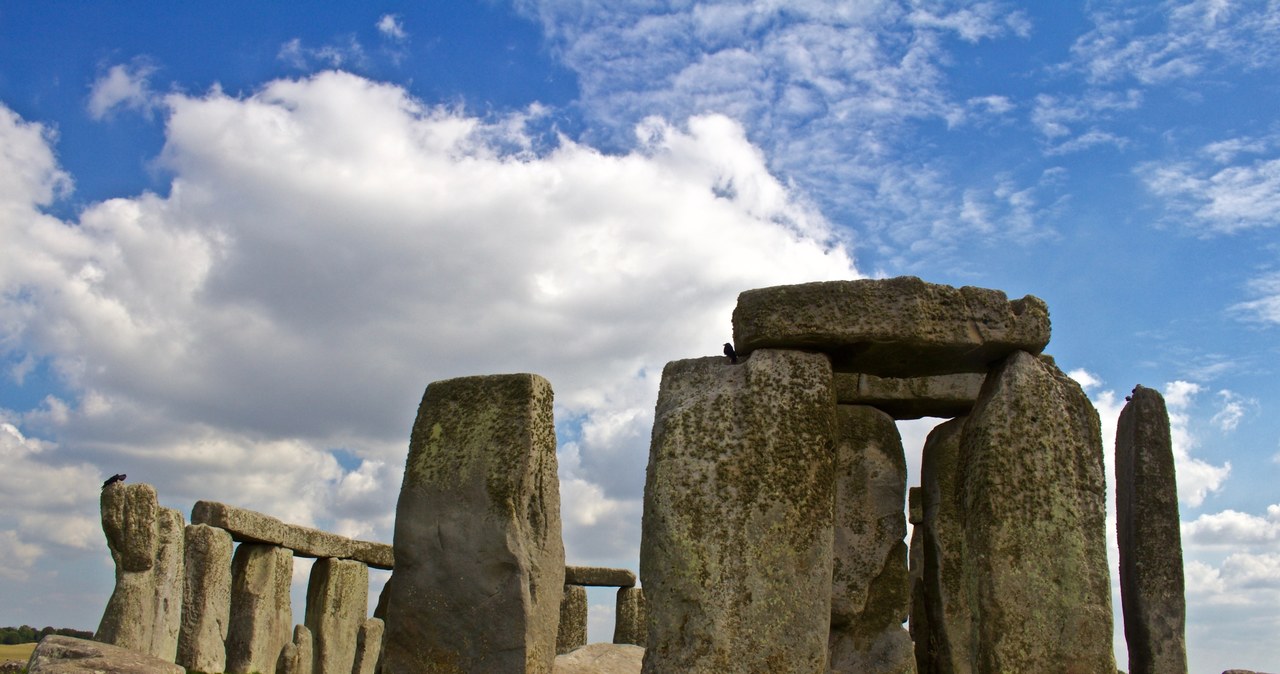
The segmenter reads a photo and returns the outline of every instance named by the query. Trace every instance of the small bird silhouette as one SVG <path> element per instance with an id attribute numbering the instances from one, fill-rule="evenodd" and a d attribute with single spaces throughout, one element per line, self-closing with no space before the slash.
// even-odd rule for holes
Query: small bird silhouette
<path id="1" fill-rule="evenodd" d="M 102 487 L 104 489 L 109 486 L 116 483 L 122 482 L 126 479 L 126 474 L 115 474 L 104 482 Z"/>
<path id="2" fill-rule="evenodd" d="M 738 359 L 736 353 L 731 343 L 725 343 L 723 351 L 724 355 L 728 357 L 732 364 L 738 364 Z"/>

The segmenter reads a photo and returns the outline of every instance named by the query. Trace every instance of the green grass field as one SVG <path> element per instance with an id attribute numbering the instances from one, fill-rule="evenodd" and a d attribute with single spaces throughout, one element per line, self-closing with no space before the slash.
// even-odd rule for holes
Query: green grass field
<path id="1" fill-rule="evenodd" d="M 4 661 L 15 660 L 27 661 L 37 644 L 35 643 L 24 643 L 26 644 L 6 645 L 0 645 L 0 662 Z"/>

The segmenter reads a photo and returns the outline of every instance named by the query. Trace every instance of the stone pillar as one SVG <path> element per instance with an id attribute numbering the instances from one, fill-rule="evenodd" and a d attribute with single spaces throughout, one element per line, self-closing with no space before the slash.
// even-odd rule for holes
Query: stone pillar
<path id="1" fill-rule="evenodd" d="M 230 610 L 231 574 L 233 542 L 230 534 L 224 530 L 201 524 L 192 524 L 185 528 L 185 553 L 182 620 L 176 662 L 187 669 L 199 672 L 222 672 L 226 670 L 226 641 Z"/>
<path id="2" fill-rule="evenodd" d="M 391 674 L 431 671 L 551 672 L 555 656 L 557 627 L 564 580 L 564 565 L 551 386 L 544 378 L 529 373 L 462 378 L 432 383 L 426 390 L 414 425 L 397 512 L 394 539 L 395 564 L 387 611 L 384 671 Z"/>
<path id="3" fill-rule="evenodd" d="M 1105 489 L 1099 419 L 1081 388 L 1048 360 L 1017 351 L 996 366 L 988 376 L 979 399 L 962 432 L 960 452 L 962 517 L 965 529 L 965 575 L 975 618 L 974 669 L 984 672 L 1114 672 L 1110 588 L 1105 539 Z"/>
<path id="4" fill-rule="evenodd" d="M 648 635 L 644 666 L 645 673 L 755 671 L 812 673 L 826 670 L 831 608 L 834 403 L 830 362 L 821 354 L 761 349 L 737 366 L 717 357 L 669 362 L 664 370 L 657 404 L 646 480 L 640 565 L 648 608 Z"/>
<path id="5" fill-rule="evenodd" d="M 289 639 L 292 614 L 290 591 L 292 576 L 292 551 L 274 545 L 241 543 L 233 556 L 231 609 L 227 644 L 227 672 L 231 674 L 274 674 L 281 651 Z"/>
<path id="6" fill-rule="evenodd" d="M 643 647 L 647 641 L 647 612 L 643 589 L 638 587 L 621 587 L 617 593 L 615 619 L 615 628 L 612 643 L 619 644 L 629 644 Z"/>
<path id="7" fill-rule="evenodd" d="M 842 405 L 837 407 L 835 470 L 834 565 L 831 590 L 830 671 L 834 674 L 900 674 L 915 671 L 913 645 L 909 633 L 901 626 L 910 609 L 906 537 L 906 461 L 894 418 L 874 407 Z"/>
<path id="8" fill-rule="evenodd" d="M 923 448 L 921 472 L 923 511 L 922 523 L 917 530 L 921 533 L 922 593 L 925 633 L 917 637 L 918 653 L 923 640 L 929 663 L 928 671 L 949 674 L 969 674 L 972 670 L 972 616 L 966 588 L 964 560 L 964 529 L 957 503 L 960 441 L 965 419 L 957 418 L 939 425 L 930 433 Z"/>
<path id="9" fill-rule="evenodd" d="M 368 567 L 360 561 L 329 558 L 315 560 L 310 574 L 304 623 L 313 635 L 314 674 L 351 674 L 355 657 L 357 632 L 366 618 L 368 607 Z"/>
<path id="10" fill-rule="evenodd" d="M 1167 409 L 1161 395 L 1153 389 L 1137 386 L 1119 418 L 1116 442 L 1116 493 L 1121 595 L 1130 674 L 1186 673 L 1184 578 L 1175 470 Z"/>
<path id="11" fill-rule="evenodd" d="M 159 506 L 155 489 L 151 485 L 115 483 L 104 488 L 101 495 L 101 513 L 104 532 L 116 567 L 116 584 L 102 618 L 94 640 L 139 651 L 170 662 L 175 661 L 181 614 L 183 547 L 183 518 L 177 511 Z"/>
<path id="12" fill-rule="evenodd" d="M 351 674 L 376 674 L 381 654 L 384 631 L 384 622 L 377 618 L 368 618 L 361 624 L 357 635 L 355 659 Z"/>
<path id="13" fill-rule="evenodd" d="M 282 647 L 277 666 L 277 674 L 312 674 L 313 668 L 313 636 L 305 625 L 295 625 L 293 633 L 293 640 Z"/>
<path id="14" fill-rule="evenodd" d="M 587 644 L 587 624 L 588 606 L 586 588 L 582 586 L 565 584 L 561 606 L 557 639 L 557 654 L 563 654 Z"/>

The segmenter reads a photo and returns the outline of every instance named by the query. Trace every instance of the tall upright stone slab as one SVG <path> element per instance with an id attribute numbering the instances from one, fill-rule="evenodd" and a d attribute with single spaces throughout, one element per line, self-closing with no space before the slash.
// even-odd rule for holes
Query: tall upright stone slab
<path id="1" fill-rule="evenodd" d="M 351 674 L 355 659 L 357 634 L 366 617 L 368 606 L 368 567 L 360 561 L 323 558 L 313 564 L 309 579 L 304 623 L 313 635 L 314 674 Z"/>
<path id="2" fill-rule="evenodd" d="M 921 631 L 916 636 L 919 670 L 924 674 L 968 674 L 972 672 L 973 626 L 964 567 L 964 529 L 958 502 L 960 440 L 965 421 L 963 417 L 940 424 L 929 435 L 922 450 L 921 483 L 922 518 L 915 531 L 919 534 L 919 542 L 913 541 L 913 546 L 919 545 Z"/>
<path id="3" fill-rule="evenodd" d="M 102 618 L 94 640 L 139 651 L 171 662 L 175 660 L 181 614 L 183 547 L 183 523 L 181 514 L 174 510 L 160 507 L 155 489 L 151 485 L 115 483 L 104 487 L 101 496 L 101 513 L 104 532 L 116 567 L 116 584 Z"/>
<path id="4" fill-rule="evenodd" d="M 292 641 L 285 644 L 278 659 L 277 674 L 312 674 L 314 662 L 313 653 L 313 636 L 308 628 L 304 625 L 298 624 L 294 628 Z"/>
<path id="5" fill-rule="evenodd" d="M 636 645 L 643 647 L 647 641 L 647 609 L 642 587 L 620 587 L 617 594 L 615 613 L 615 626 L 612 643 Z"/>
<path id="6" fill-rule="evenodd" d="M 352 670 L 352 674 L 377 674 L 385 628 L 384 621 L 379 618 L 368 618 L 361 625 L 357 634 L 355 660 Z"/>
<path id="7" fill-rule="evenodd" d="M 1105 542 L 1105 488 L 1099 418 L 1080 387 L 1049 362 L 1020 351 L 1010 356 L 988 375 L 980 397 L 961 434 L 961 499 L 965 533 L 966 582 L 975 618 L 974 668 L 983 672 L 1115 672 L 1109 578 Z"/>
<path id="8" fill-rule="evenodd" d="M 1115 450 L 1116 454 L 1117 523 L 1120 566 L 1120 587 L 1131 674 L 1186 673 L 1184 580 L 1175 468 L 1167 409 L 1161 395 L 1153 389 L 1137 386 L 1119 417 Z"/>
<path id="9" fill-rule="evenodd" d="M 834 674 L 903 674 L 916 672 L 912 639 L 902 625 L 910 610 L 905 518 L 906 464 L 903 447 L 893 417 L 873 407 L 840 404 L 837 409 L 833 564 L 830 642 L 830 671 Z"/>
<path id="10" fill-rule="evenodd" d="M 269 544 L 241 543 L 233 556 L 231 609 L 227 645 L 227 673 L 232 674 L 274 674 L 283 648 L 290 640 L 292 617 L 290 590 L 293 558 L 290 550 Z"/>
<path id="11" fill-rule="evenodd" d="M 191 524 L 185 528 L 185 552 L 182 619 L 178 645 L 176 662 L 189 670 L 200 672 L 222 672 L 226 670 L 226 642 L 230 613 L 231 575 L 233 544 L 231 535 L 224 530 L 201 524 Z"/>
<path id="12" fill-rule="evenodd" d="M 389 674 L 428 672 L 550 672 L 554 662 L 558 620 L 564 580 L 564 565 L 551 385 L 536 374 L 517 374 L 462 378 L 432 383 L 426 390 L 415 421 L 397 511 L 394 544 L 395 567 L 389 590 L 383 670 Z"/>
<path id="13" fill-rule="evenodd" d="M 665 366 L 656 409 L 645 490 L 640 566 L 648 612 L 648 639 L 643 670 L 648 673 L 754 671 L 811 673 L 826 670 L 831 606 L 834 407 L 830 363 L 821 354 L 764 349 L 734 366 L 722 357 L 674 361 Z"/>
<path id="14" fill-rule="evenodd" d="M 587 643 L 588 602 L 585 586 L 565 584 L 561 606 L 556 649 L 558 655 L 571 651 Z"/>

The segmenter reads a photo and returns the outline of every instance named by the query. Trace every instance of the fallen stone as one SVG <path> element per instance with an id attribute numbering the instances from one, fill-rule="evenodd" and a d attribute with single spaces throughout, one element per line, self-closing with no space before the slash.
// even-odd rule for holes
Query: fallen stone
<path id="1" fill-rule="evenodd" d="M 185 670 L 178 665 L 135 650 L 89 640 L 52 634 L 43 638 L 32 654 L 27 664 L 27 674 L 185 674 Z"/>
<path id="2" fill-rule="evenodd" d="M 894 418 L 874 407 L 841 405 L 837 407 L 833 565 L 831 590 L 830 671 L 834 674 L 915 674 L 914 652 L 910 634 L 901 626 L 911 610 L 905 535 L 906 460 Z"/>
<path id="3" fill-rule="evenodd" d="M 226 654 L 225 645 L 230 614 L 231 574 L 233 542 L 229 533 L 221 529 L 201 524 L 191 524 L 185 528 L 185 551 L 182 619 L 178 645 L 176 662 L 189 670 L 200 672 L 223 672 L 226 668 Z"/>
<path id="4" fill-rule="evenodd" d="M 532 373 L 458 378 L 428 385 L 413 428 L 395 523 L 395 565 L 388 605 L 382 670 L 388 674 L 407 674 L 427 671 L 550 672 L 555 658 L 557 626 L 564 583 L 564 564 L 551 385 Z"/>
<path id="5" fill-rule="evenodd" d="M 284 645 L 278 660 L 277 669 L 278 674 L 312 674 L 314 662 L 313 636 L 305 625 L 295 625 L 293 633 L 293 640 Z"/>
<path id="6" fill-rule="evenodd" d="M 236 542 L 267 543 L 290 549 L 296 556 L 312 558 L 329 558 L 350 559 L 362 562 L 373 568 L 389 570 L 394 567 L 393 547 L 383 543 L 356 540 L 312 528 L 288 524 L 268 515 L 212 501 L 198 501 L 192 509 L 192 521 L 228 530 Z"/>
<path id="7" fill-rule="evenodd" d="M 637 646 L 626 644 L 593 643 L 557 657 L 554 664 L 553 674 L 637 674 L 641 672 L 645 649 Z"/>
<path id="8" fill-rule="evenodd" d="M 640 562 L 649 623 L 645 673 L 755 671 L 812 673 L 825 670 L 831 609 L 834 414 L 830 364 L 822 354 L 764 349 L 735 366 L 720 357 L 675 361 L 665 366 L 656 408 L 645 490 Z"/>
<path id="9" fill-rule="evenodd" d="M 990 372 L 979 400 L 960 433 L 961 515 L 965 530 L 965 576 L 975 618 L 973 663 L 976 671 L 1055 671 L 1114 672 L 1110 586 L 1106 552 L 1105 487 L 1099 417 L 1078 385 L 1050 363 L 1018 351 Z"/>
<path id="10" fill-rule="evenodd" d="M 569 585 L 619 587 L 630 587 L 636 585 L 636 576 L 634 572 L 628 569 L 621 569 L 598 567 L 566 566 L 565 573 L 565 583 Z"/>
<path id="11" fill-rule="evenodd" d="M 566 584 L 561 605 L 557 639 L 557 655 L 568 652 L 587 644 L 587 619 L 588 607 L 586 590 L 583 586 Z"/>
<path id="12" fill-rule="evenodd" d="M 282 650 L 289 641 L 292 616 L 290 589 L 292 577 L 292 554 L 288 549 L 268 544 L 241 543 L 233 556 L 232 587 L 229 628 L 226 645 L 227 655 L 227 673 L 232 674 L 274 674 Z"/>
<path id="13" fill-rule="evenodd" d="M 1130 674 L 1185 673 L 1187 669 L 1185 634 L 1185 590 L 1175 467 L 1168 414 L 1163 397 L 1153 389 L 1137 386 L 1120 414 L 1115 445 L 1117 525 L 1120 566 L 1120 585 Z"/>
<path id="14" fill-rule="evenodd" d="M 615 627 L 612 642 L 616 644 L 629 644 L 643 647 L 647 641 L 648 628 L 647 623 L 647 612 L 643 589 L 638 587 L 620 587 L 617 594 L 615 613 Z"/>
<path id="15" fill-rule="evenodd" d="M 313 563 L 308 584 L 305 623 L 313 636 L 314 674 L 351 674 L 355 659 L 357 633 L 366 618 L 368 607 L 368 568 L 362 561 L 322 558 Z"/>
<path id="16" fill-rule="evenodd" d="M 913 377 L 883 377 L 862 373 L 837 373 L 833 379 L 838 404 L 868 405 L 881 410 L 899 420 L 929 417 L 954 417 L 968 414 L 976 400 L 985 377 L 985 372 Z"/>
<path id="17" fill-rule="evenodd" d="M 1010 302 L 1002 291 L 970 287 L 957 288 L 926 283 L 913 276 L 881 280 L 830 281 L 749 290 L 740 294 L 733 314 L 734 344 L 741 358 L 760 348 L 788 348 L 820 351 L 829 355 L 836 372 L 859 372 L 886 377 L 911 377 L 983 371 L 1016 350 L 1039 353 L 1050 339 L 1050 325 L 1047 305 L 1034 295 Z"/>
<path id="18" fill-rule="evenodd" d="M 351 674 L 374 674 L 378 671 L 377 666 L 380 660 L 382 643 L 385 629 L 384 622 L 378 618 L 368 618 L 361 625 L 357 636 L 355 660 Z"/>
<path id="19" fill-rule="evenodd" d="M 960 471 L 959 459 L 961 434 L 966 419 L 957 418 L 936 426 L 926 440 L 922 451 L 921 478 L 922 522 L 914 530 L 920 534 L 918 542 L 913 538 L 913 550 L 918 545 L 921 566 L 919 615 L 922 629 L 916 636 L 918 666 L 921 672 L 948 672 L 954 674 L 968 674 L 973 671 L 970 637 L 973 627 L 964 566 L 964 531 L 958 502 Z"/>

